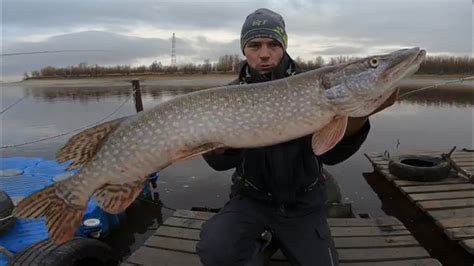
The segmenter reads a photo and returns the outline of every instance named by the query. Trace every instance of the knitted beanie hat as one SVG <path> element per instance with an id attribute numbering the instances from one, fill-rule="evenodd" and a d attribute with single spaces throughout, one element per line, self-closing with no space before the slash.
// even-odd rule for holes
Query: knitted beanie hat
<path id="1" fill-rule="evenodd" d="M 251 39 L 258 38 L 272 38 L 280 43 L 285 51 L 287 47 L 287 35 L 285 29 L 285 23 L 281 15 L 277 13 L 265 8 L 261 8 L 252 13 L 248 15 L 242 27 L 240 40 L 241 42 L 241 50 L 244 51 L 245 46 Z"/>

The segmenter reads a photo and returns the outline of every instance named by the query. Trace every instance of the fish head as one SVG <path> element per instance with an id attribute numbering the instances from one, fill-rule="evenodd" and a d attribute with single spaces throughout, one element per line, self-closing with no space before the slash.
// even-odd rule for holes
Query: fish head
<path id="1" fill-rule="evenodd" d="M 334 67 L 320 76 L 320 81 L 325 89 L 323 100 L 331 106 L 338 115 L 353 117 L 359 117 L 368 116 L 387 100 L 394 92 L 399 81 L 415 73 L 418 69 L 425 56 L 426 51 L 416 47 L 415 48 L 399 50 L 388 54 L 372 56 L 343 64 Z"/>

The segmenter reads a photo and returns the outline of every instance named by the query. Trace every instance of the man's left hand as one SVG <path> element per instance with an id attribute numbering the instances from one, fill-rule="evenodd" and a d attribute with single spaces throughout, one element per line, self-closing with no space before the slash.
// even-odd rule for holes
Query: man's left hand
<path id="1" fill-rule="evenodd" d="M 352 118 L 352 117 L 349 118 L 344 137 L 348 137 L 353 135 L 357 133 L 363 126 L 367 121 L 369 116 L 370 116 L 383 110 L 393 105 L 396 101 L 398 97 L 399 93 L 399 89 L 396 89 L 394 93 L 381 105 L 375 110 L 372 113 L 365 117 Z"/>

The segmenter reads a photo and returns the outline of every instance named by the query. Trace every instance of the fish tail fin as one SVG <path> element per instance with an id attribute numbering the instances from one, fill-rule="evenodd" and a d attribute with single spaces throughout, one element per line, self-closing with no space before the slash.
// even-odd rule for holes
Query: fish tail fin
<path id="1" fill-rule="evenodd" d="M 107 184 L 97 190 L 94 194 L 99 205 L 102 209 L 109 213 L 113 214 L 117 214 L 125 210 L 137 197 L 142 190 L 143 190 L 146 179 L 132 182 L 119 185 L 113 184 Z"/>
<path id="2" fill-rule="evenodd" d="M 79 208 L 76 206 L 71 206 L 56 194 L 55 187 L 53 186 L 36 193 L 20 201 L 16 207 L 13 213 L 15 217 L 31 219 L 45 217 L 50 237 L 52 238 L 55 243 L 60 244 L 68 241 L 74 238 L 74 234 L 82 222 L 82 218 L 85 211 L 85 207 Z"/>

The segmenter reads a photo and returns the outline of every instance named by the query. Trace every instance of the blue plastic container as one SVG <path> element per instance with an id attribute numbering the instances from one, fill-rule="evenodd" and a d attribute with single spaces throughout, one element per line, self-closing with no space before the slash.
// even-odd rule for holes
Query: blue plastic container
<path id="1" fill-rule="evenodd" d="M 45 160 L 38 158 L 15 157 L 13 158 L 0 158 L 0 169 L 1 173 L 14 173 L 19 175 L 5 176 L 0 176 L 0 189 L 5 191 L 12 199 L 15 203 L 39 190 L 52 185 L 57 181 L 72 176 L 74 172 L 66 171 L 68 164 L 59 164 L 55 161 Z M 26 249 L 35 244 L 48 238 L 47 228 L 44 219 L 30 220 L 22 220 L 18 219 L 11 230 L 7 234 L 0 236 L 0 246 L 3 246 L 14 254 L 18 253 Z M 112 215 L 105 212 L 99 208 L 96 200 L 91 200 L 84 216 L 83 224 L 75 235 L 87 237 L 101 238 L 106 236 L 114 229 L 118 228 L 125 214 Z M 0 266 L 7 265 L 8 261 L 7 257 L 0 253 Z M 145 191 L 142 196 L 148 198 L 151 194 L 147 185 Z"/>

